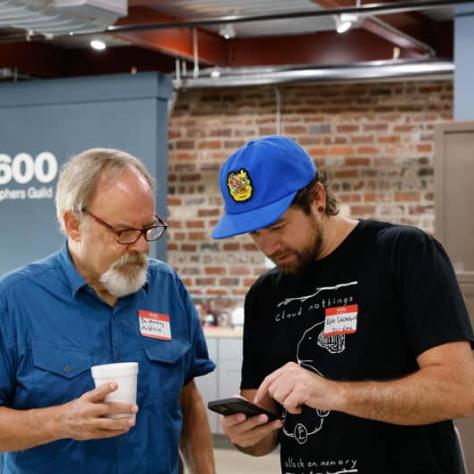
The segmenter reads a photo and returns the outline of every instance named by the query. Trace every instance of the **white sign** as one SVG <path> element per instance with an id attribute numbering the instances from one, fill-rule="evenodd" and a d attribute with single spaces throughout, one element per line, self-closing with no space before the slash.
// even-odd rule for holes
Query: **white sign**
<path id="1" fill-rule="evenodd" d="M 46 151 L 38 154 L 35 158 L 26 153 L 19 153 L 14 158 L 4 153 L 0 153 L 0 202 L 5 200 L 32 199 L 52 199 L 54 195 L 53 186 L 45 186 L 43 185 L 50 183 L 56 178 L 58 171 L 58 163 L 56 157 L 50 152 Z M 29 188 L 20 187 L 16 188 L 6 187 L 8 185 L 25 185 L 31 183 L 34 179 L 44 186 L 30 186 Z"/>

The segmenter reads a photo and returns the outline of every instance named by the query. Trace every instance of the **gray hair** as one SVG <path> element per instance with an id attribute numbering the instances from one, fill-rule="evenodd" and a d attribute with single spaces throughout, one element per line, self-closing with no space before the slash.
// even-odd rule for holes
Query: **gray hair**
<path id="1" fill-rule="evenodd" d="M 66 234 L 63 217 L 66 211 L 80 212 L 87 208 L 94 194 L 98 181 L 105 172 L 111 181 L 118 179 L 126 167 L 134 168 L 149 184 L 154 191 L 154 184 L 153 179 L 142 162 L 126 152 L 114 149 L 100 148 L 93 148 L 85 151 L 73 157 L 65 163 L 59 176 L 56 192 L 56 211 L 61 231 Z"/>

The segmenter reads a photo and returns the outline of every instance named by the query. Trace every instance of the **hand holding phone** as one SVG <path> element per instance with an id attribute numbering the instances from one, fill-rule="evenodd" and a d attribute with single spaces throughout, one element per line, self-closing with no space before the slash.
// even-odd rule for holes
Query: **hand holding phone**
<path id="1" fill-rule="evenodd" d="M 216 400 L 208 402 L 208 408 L 213 411 L 226 416 L 241 413 L 243 413 L 249 417 L 256 416 L 262 414 L 266 414 L 270 422 L 281 418 L 273 413 L 255 404 L 254 404 L 243 398 L 237 397 L 232 397 L 230 398 Z"/>

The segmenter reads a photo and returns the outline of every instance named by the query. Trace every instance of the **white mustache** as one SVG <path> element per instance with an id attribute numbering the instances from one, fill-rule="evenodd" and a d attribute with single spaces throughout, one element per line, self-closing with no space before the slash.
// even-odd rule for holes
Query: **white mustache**
<path id="1" fill-rule="evenodd" d="M 140 253 L 138 254 L 126 254 L 119 258 L 111 265 L 110 269 L 115 269 L 120 267 L 126 264 L 136 264 L 141 267 L 146 267 L 148 258 L 146 253 Z"/>

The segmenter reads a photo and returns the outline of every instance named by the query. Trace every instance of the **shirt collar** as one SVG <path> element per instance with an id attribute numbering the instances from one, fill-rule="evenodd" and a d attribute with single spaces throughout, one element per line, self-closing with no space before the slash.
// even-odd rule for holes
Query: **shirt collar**
<path id="1" fill-rule="evenodd" d="M 72 297 L 74 297 L 79 289 L 87 285 L 87 283 L 80 273 L 79 273 L 74 264 L 68 249 L 67 243 L 65 243 L 63 247 L 59 253 L 59 262 L 71 290 Z"/>

